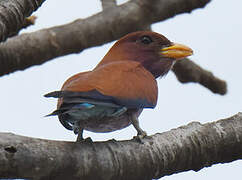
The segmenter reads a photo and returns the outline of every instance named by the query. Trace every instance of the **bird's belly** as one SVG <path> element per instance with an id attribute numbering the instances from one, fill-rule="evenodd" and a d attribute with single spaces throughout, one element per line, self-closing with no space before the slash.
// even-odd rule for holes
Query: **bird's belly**
<path id="1" fill-rule="evenodd" d="M 91 109 L 88 111 L 82 111 L 69 113 L 69 123 L 73 124 L 78 123 L 78 126 L 83 129 L 94 132 L 110 132 L 122 129 L 130 125 L 131 123 L 129 118 L 130 114 L 130 110 L 128 110 L 115 116 L 110 116 L 110 114 L 114 114 L 117 110 L 118 109 L 110 108 L 106 109 L 98 108 L 94 108 L 96 109 Z M 142 110 L 135 110 L 137 111 L 132 111 L 132 113 L 136 113 L 138 117 Z"/>
<path id="2" fill-rule="evenodd" d="M 124 114 L 117 117 L 111 117 L 113 118 L 108 117 L 104 117 L 99 119 L 90 119 L 83 124 L 83 121 L 80 121 L 80 126 L 84 126 L 84 129 L 89 131 L 96 132 L 110 132 L 122 129 L 130 125 L 131 123 L 127 114 L 127 113 Z"/>

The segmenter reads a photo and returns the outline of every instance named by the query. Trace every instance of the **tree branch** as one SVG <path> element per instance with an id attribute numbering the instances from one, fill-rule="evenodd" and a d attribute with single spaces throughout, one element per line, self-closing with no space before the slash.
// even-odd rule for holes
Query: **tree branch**
<path id="1" fill-rule="evenodd" d="M 0 44 L 0 57 L 1 61 L 0 68 L 0 76 L 6 74 L 19 70 L 23 70 L 34 65 L 39 65 L 56 57 L 66 55 L 72 53 L 78 53 L 87 48 L 100 45 L 117 39 L 130 32 L 139 30 L 150 25 L 150 24 L 155 23 L 185 12 L 190 12 L 194 9 L 203 7 L 211 0 L 173 0 L 169 1 L 163 0 L 153 0 L 151 4 L 149 0 L 131 0 L 131 1 L 116 7 L 111 8 L 107 11 L 102 12 L 83 20 L 80 19 L 68 24 L 41 30 L 36 32 L 21 35 L 13 38 L 9 38 L 6 42 Z"/>
<path id="2" fill-rule="evenodd" d="M 33 11 L 37 10 L 45 0 L 1 0 L 0 3 L 0 42 L 5 40 L 10 36 L 11 36 L 18 33 L 17 32 L 23 28 L 23 24 L 25 23 L 25 18 L 31 15 Z"/>
<path id="3" fill-rule="evenodd" d="M 19 32 L 21 30 L 35 24 L 35 22 L 37 18 L 37 17 L 33 15 L 34 16 L 30 16 L 26 18 L 25 18 L 21 28 L 19 29 L 15 32 L 12 32 L 11 35 L 10 33 L 8 37 L 11 37 L 17 35 Z"/>
<path id="4" fill-rule="evenodd" d="M 101 1 L 103 10 L 107 10 L 109 8 L 117 6 L 116 1 L 117 0 L 99 0 Z"/>
<path id="5" fill-rule="evenodd" d="M 192 82 L 196 82 L 211 90 L 213 93 L 217 93 L 223 95 L 227 93 L 227 85 L 225 81 L 220 79 L 216 77 L 210 72 L 202 68 L 189 59 L 184 59 L 186 60 L 181 60 L 176 63 L 173 67 L 173 69 L 172 69 L 176 76 L 178 80 L 182 83 Z"/>
<path id="6" fill-rule="evenodd" d="M 101 0 L 103 9 L 109 8 L 109 11 L 105 11 L 83 20 L 76 20 L 75 22 L 65 25 L 38 31 L 33 33 L 25 34 L 9 39 L 7 42 L 0 44 L 0 56 L 1 60 L 0 75 L 8 74 L 17 70 L 22 70 L 31 66 L 41 64 L 56 57 L 72 53 L 76 53 L 90 47 L 101 45 L 105 43 L 119 38 L 129 32 L 144 29 L 150 30 L 150 26 L 151 24 L 168 18 L 180 13 L 189 12 L 193 9 L 203 7 L 209 0 L 201 2 L 197 0 L 180 0 L 172 1 L 156 0 L 151 3 L 147 0 L 142 2 L 135 0 L 129 2 L 117 8 L 115 0 Z M 182 82 L 197 82 L 212 90 L 214 93 L 226 94 L 226 83 L 214 77 L 210 83 L 205 83 L 202 80 L 212 79 L 209 73 L 203 73 L 203 69 L 196 65 L 197 68 L 193 70 L 187 71 L 189 62 L 185 63 L 179 63 L 179 68 L 175 64 L 174 71 L 178 79 Z M 187 76 L 186 81 L 183 80 L 184 74 Z M 216 84 L 217 89 L 214 89 L 214 84 Z M 202 72 L 197 75 L 194 72 Z M 201 78 L 193 78 L 198 75 Z M 208 72 L 205 69 L 204 72 Z M 178 72 L 184 72 L 183 74 Z"/>
<path id="7" fill-rule="evenodd" d="M 25 18 L 22 28 L 26 28 L 32 25 L 34 25 L 37 18 L 37 16 L 32 15 L 34 16 L 30 16 L 26 18 Z"/>
<path id="8" fill-rule="evenodd" d="M 7 178 L 26 178 L 43 180 L 46 179 L 59 180 L 70 179 L 75 180 L 80 179 L 93 180 L 97 179 L 102 180 L 121 180 L 125 179 L 140 180 L 149 180 L 152 178 L 158 178 L 175 173 L 191 170 L 198 171 L 204 167 L 208 167 L 217 163 L 225 163 L 240 159 L 242 159 L 242 113 L 238 113 L 237 115 L 221 120 L 203 125 L 197 122 L 193 122 L 189 124 L 170 131 L 148 137 L 144 141 L 144 145 L 133 140 L 119 142 L 114 140 L 104 142 L 84 143 L 52 141 L 20 136 L 8 133 L 0 133 L 0 177 Z"/>

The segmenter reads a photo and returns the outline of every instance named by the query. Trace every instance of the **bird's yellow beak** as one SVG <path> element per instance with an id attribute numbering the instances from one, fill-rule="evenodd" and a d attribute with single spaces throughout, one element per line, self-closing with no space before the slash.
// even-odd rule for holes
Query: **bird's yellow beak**
<path id="1" fill-rule="evenodd" d="M 180 44 L 172 43 L 172 45 L 168 47 L 162 48 L 160 54 L 164 57 L 172 58 L 177 60 L 178 59 L 184 58 L 193 54 L 193 50 L 190 48 L 184 45 Z"/>

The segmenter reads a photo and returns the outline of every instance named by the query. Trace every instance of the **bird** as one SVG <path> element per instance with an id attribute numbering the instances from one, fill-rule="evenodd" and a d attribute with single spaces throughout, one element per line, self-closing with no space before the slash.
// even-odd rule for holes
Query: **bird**
<path id="1" fill-rule="evenodd" d="M 193 50 L 185 45 L 179 44 L 172 42 L 162 35 L 158 33 L 150 31 L 137 31 L 126 35 L 117 41 L 93 70 L 78 73 L 66 80 L 60 91 L 53 91 L 44 96 L 49 97 L 58 98 L 57 109 L 47 116 L 58 116 L 60 122 L 66 129 L 71 130 L 77 135 L 77 142 L 83 141 L 83 130 L 99 133 L 111 132 L 122 129 L 132 124 L 137 132 L 137 138 L 141 140 L 147 136 L 147 133 L 140 127 L 138 118 L 144 108 L 155 108 L 157 103 L 158 95 L 158 88 L 156 79 L 167 74 L 176 61 L 184 58 L 193 54 Z"/>

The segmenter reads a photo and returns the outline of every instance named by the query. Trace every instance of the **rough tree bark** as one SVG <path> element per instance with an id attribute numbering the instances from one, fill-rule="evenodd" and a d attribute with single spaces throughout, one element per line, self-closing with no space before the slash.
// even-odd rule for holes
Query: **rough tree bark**
<path id="1" fill-rule="evenodd" d="M 117 6 L 116 0 L 101 0 L 102 6 L 103 11 L 104 11 L 110 8 Z"/>
<path id="2" fill-rule="evenodd" d="M 208 123 L 203 125 L 197 122 L 163 133 L 154 135 L 145 139 L 143 144 L 139 143 L 134 140 L 118 142 L 114 140 L 105 142 L 83 143 L 53 141 L 20 136 L 8 133 L 0 133 L 0 177 L 9 178 L 26 178 L 42 180 L 82 179 L 103 179 L 108 180 L 131 179 L 148 180 L 179 172 L 190 170 L 196 171 L 214 164 L 230 162 L 242 158 L 242 114 L 240 113 L 232 117 L 212 123 Z M 104 11 L 88 18 L 83 20 L 77 20 L 71 23 L 9 38 L 6 42 L 0 44 L 0 75 L 8 74 L 17 70 L 22 70 L 34 65 L 41 64 L 56 57 L 79 52 L 87 48 L 100 45 L 117 39 L 130 32 L 147 28 L 153 23 L 161 21 L 181 13 L 190 12 L 194 9 L 204 7 L 210 0 L 201 1 L 197 0 L 153 0 L 151 4 L 149 0 L 132 0 L 120 6 L 116 6 L 115 0 L 101 0 Z M 0 5 L 0 40 L 4 40 L 8 37 L 15 34 L 24 26 L 25 19 L 45 1 L 29 0 L 1 0 Z M 206 87 L 215 93 L 225 94 L 227 89 L 225 82 L 213 76 L 211 72 L 206 71 L 191 61 L 187 60 L 175 64 L 173 71 L 180 82 L 197 82 Z"/>
<path id="3" fill-rule="evenodd" d="M 26 23 L 29 24 L 26 21 L 26 17 L 30 16 L 33 12 L 39 8 L 45 0 L 0 0 L 0 42 L 6 40 L 8 36 L 12 36 L 18 33 L 19 30 L 26 27 Z"/>
<path id="4" fill-rule="evenodd" d="M 148 137 L 144 141 L 144 145 L 135 140 L 123 141 L 119 141 L 112 140 L 105 142 L 84 143 L 53 141 L 20 136 L 8 133 L 0 133 L 0 177 L 11 178 L 23 178 L 41 180 L 64 180 L 68 179 L 77 180 L 82 179 L 89 180 L 124 180 L 128 179 L 137 180 L 150 180 L 153 178 L 159 178 L 163 176 L 190 170 L 198 171 L 204 167 L 208 167 L 214 164 L 230 162 L 235 160 L 242 159 L 242 113 L 238 113 L 237 115 L 211 123 L 203 124 L 203 125 L 198 122 L 193 122 L 189 124 L 170 131 Z"/>

